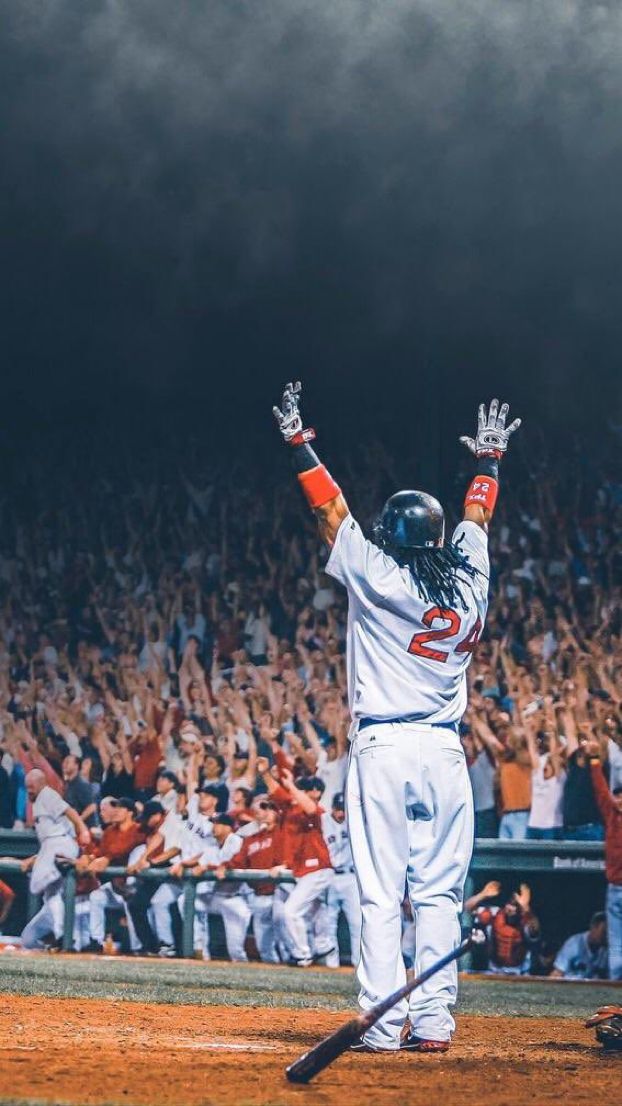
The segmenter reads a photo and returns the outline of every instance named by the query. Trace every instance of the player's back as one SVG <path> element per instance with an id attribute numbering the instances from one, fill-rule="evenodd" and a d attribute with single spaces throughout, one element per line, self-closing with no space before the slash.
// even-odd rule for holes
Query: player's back
<path id="1" fill-rule="evenodd" d="M 486 532 L 468 520 L 459 524 L 453 538 L 476 572 L 473 577 L 458 570 L 457 582 L 462 598 L 448 608 L 421 598 L 414 573 L 365 539 L 356 521 L 350 516 L 341 525 L 327 565 L 327 572 L 346 586 L 349 598 L 347 653 L 350 708 L 353 718 L 393 719 L 408 718 L 436 723 L 457 723 L 466 708 L 466 671 L 486 617 L 489 569 Z"/>

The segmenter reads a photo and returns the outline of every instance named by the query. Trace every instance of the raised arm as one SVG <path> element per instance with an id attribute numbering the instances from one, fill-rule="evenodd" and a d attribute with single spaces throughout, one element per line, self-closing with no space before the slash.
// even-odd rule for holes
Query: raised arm
<path id="1" fill-rule="evenodd" d="M 340 525 L 350 512 L 340 489 L 309 444 L 315 437 L 315 431 L 310 428 L 304 430 L 299 408 L 301 389 L 300 382 L 286 384 L 281 407 L 273 407 L 273 412 L 285 441 L 292 450 L 293 463 L 300 484 L 309 504 L 316 515 L 321 537 L 329 547 L 333 545 Z"/>
<path id="2" fill-rule="evenodd" d="M 499 482 L 499 464 L 507 449 L 510 436 L 521 425 L 521 419 L 516 419 L 506 428 L 506 421 L 509 411 L 509 405 L 505 402 L 499 409 L 499 400 L 492 399 L 487 415 L 484 403 L 480 405 L 478 415 L 478 426 L 475 439 L 465 436 L 460 437 L 460 442 L 465 445 L 476 458 L 476 474 L 466 494 L 464 519 L 475 523 L 486 530 L 493 514 L 498 494 Z"/>

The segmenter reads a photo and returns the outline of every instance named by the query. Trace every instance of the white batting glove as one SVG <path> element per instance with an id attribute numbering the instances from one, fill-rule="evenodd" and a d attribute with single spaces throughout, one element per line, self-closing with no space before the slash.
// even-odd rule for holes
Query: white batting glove
<path id="1" fill-rule="evenodd" d="M 273 406 L 273 413 L 286 443 L 296 445 L 313 440 L 315 436 L 315 431 L 303 429 L 303 424 L 299 408 L 302 386 L 299 381 L 294 383 L 288 383 L 285 387 L 283 395 L 281 408 Z"/>
<path id="2" fill-rule="evenodd" d="M 462 435 L 459 440 L 478 458 L 485 456 L 494 456 L 500 459 L 506 452 L 510 436 L 521 426 L 521 419 L 517 418 L 506 428 L 506 421 L 509 411 L 509 405 L 505 402 L 499 410 L 499 403 L 498 399 L 493 399 L 490 404 L 489 410 L 487 415 L 485 404 L 480 405 L 478 413 L 478 427 L 475 439 Z"/>

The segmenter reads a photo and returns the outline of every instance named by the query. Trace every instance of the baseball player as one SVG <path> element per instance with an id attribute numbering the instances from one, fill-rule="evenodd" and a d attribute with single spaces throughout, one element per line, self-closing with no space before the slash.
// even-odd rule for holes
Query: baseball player
<path id="1" fill-rule="evenodd" d="M 188 816 L 181 833 L 180 848 L 180 858 L 171 868 L 171 876 L 181 878 L 185 869 L 193 869 L 199 864 L 209 845 L 216 849 L 212 819 L 216 812 L 220 796 L 219 788 L 205 781 L 188 800 Z M 196 890 L 194 925 L 194 956 L 210 959 L 210 940 L 208 916 L 211 908 L 213 884 L 210 880 L 197 883 Z M 173 895 L 176 899 L 183 918 L 184 892 L 179 892 L 179 885 L 165 883 L 159 888 L 152 901 L 156 933 L 161 944 L 171 947 L 173 943 L 172 924 L 170 914 L 170 906 Z"/>
<path id="2" fill-rule="evenodd" d="M 270 772 L 268 759 L 259 757 L 257 763 L 271 800 L 282 818 L 284 864 L 273 868 L 274 875 L 290 869 L 296 879 L 296 884 L 282 906 L 288 944 L 293 962 L 299 967 L 308 967 L 315 961 L 323 959 L 334 950 L 330 942 L 327 894 L 333 882 L 333 872 L 328 850 L 321 831 L 321 817 L 325 810 L 319 804 L 324 788 L 322 781 L 315 777 L 297 779 L 295 783 L 290 769 L 282 768 L 280 774 L 281 784 L 277 783 Z"/>
<path id="3" fill-rule="evenodd" d="M 466 671 L 486 617 L 489 568 L 486 531 L 497 499 L 499 463 L 520 420 L 506 426 L 509 405 L 493 400 L 488 411 L 481 405 L 475 439 L 461 439 L 476 457 L 476 474 L 466 494 L 464 518 L 446 543 L 444 513 L 439 501 L 420 491 L 400 491 L 388 500 L 373 530 L 373 542 L 365 539 L 340 490 L 310 446 L 315 432 L 304 428 L 299 409 L 300 383 L 286 387 L 281 408 L 272 409 L 290 450 L 299 482 L 318 520 L 321 535 L 331 550 L 325 570 L 348 591 L 347 672 L 352 729 L 346 800 L 353 858 L 361 893 L 363 921 L 359 978 L 361 1007 L 364 1011 L 406 981 L 400 946 L 400 905 L 406 881 L 416 924 L 416 969 L 417 973 L 456 947 L 460 937 L 459 916 L 473 838 L 473 797 L 457 729 L 467 702 Z M 397 1051 L 405 1018 L 409 1015 L 410 1031 L 402 1046 L 415 1051 L 446 1051 L 455 1025 L 450 1011 L 457 994 L 457 970 L 454 962 L 413 993 L 409 1003 L 398 1003 L 365 1034 L 359 1049 Z"/>
<path id="4" fill-rule="evenodd" d="M 217 877 L 217 882 L 211 884 L 212 894 L 208 897 L 207 914 L 219 914 L 223 920 L 228 954 L 232 961 L 247 961 L 248 957 L 245 948 L 245 940 L 251 917 L 251 912 L 248 900 L 248 888 L 232 880 L 226 880 L 226 871 L 228 863 L 241 849 L 243 840 L 234 830 L 232 817 L 227 814 L 215 813 L 212 819 L 213 838 L 206 842 L 206 847 L 193 871 L 197 877 L 211 870 Z"/>
<path id="5" fill-rule="evenodd" d="M 32 804 L 36 832 L 40 847 L 37 854 L 22 863 L 22 870 L 30 872 L 30 890 L 33 895 L 43 894 L 43 906 L 25 927 L 22 934 L 22 944 L 24 948 L 44 948 L 44 937 L 52 933 L 57 942 L 62 935 L 64 919 L 64 903 L 62 893 L 62 875 L 56 863 L 57 857 L 76 858 L 79 851 L 78 844 L 87 847 L 91 840 L 90 832 L 78 813 L 52 788 L 47 785 L 45 774 L 36 767 L 28 772 L 25 778 L 27 792 Z"/>
<path id="6" fill-rule="evenodd" d="M 361 906 L 346 821 L 344 793 L 336 793 L 333 798 L 331 811 L 322 814 L 322 831 L 327 844 L 334 873 L 333 883 L 328 892 L 328 906 L 330 939 L 334 946 L 333 950 L 326 959 L 326 966 L 339 968 L 338 928 L 339 914 L 343 911 L 349 928 L 352 964 L 358 964 L 360 953 L 361 919 Z"/>
<path id="7" fill-rule="evenodd" d="M 116 800 L 109 800 L 111 818 L 100 839 L 76 864 L 76 871 L 81 875 L 104 873 L 108 866 L 127 866 L 133 850 L 145 842 L 145 834 L 134 818 L 134 803 L 129 797 Z M 106 911 L 111 910 L 124 913 L 127 921 L 130 947 L 133 954 L 140 951 L 140 942 L 135 931 L 127 900 L 127 883 L 124 877 L 115 877 L 92 891 L 89 897 L 89 922 L 91 939 L 87 951 L 102 953 L 106 931 Z M 154 850 L 159 844 L 161 839 L 155 838 L 152 843 Z"/>
<path id="8" fill-rule="evenodd" d="M 283 863 L 283 844 L 278 815 L 274 805 L 263 795 L 255 799 L 253 806 L 253 815 L 260 828 L 254 833 L 243 838 L 241 850 L 226 864 L 232 869 L 277 870 Z M 248 903 L 253 921 L 253 931 L 260 958 L 265 962 L 280 962 L 277 950 L 274 917 L 274 904 L 275 886 L 273 882 L 252 883 Z"/>

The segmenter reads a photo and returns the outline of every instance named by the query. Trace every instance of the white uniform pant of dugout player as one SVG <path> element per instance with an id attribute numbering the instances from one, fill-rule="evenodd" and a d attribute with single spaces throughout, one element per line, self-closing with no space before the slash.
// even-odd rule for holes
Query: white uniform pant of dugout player
<path id="1" fill-rule="evenodd" d="M 366 1010 L 406 982 L 401 949 L 401 907 L 405 877 L 416 927 L 416 975 L 459 944 L 463 888 L 471 856 L 473 840 L 473 803 L 464 754 L 457 734 L 453 730 L 410 723 L 392 723 L 372 726 L 359 732 L 352 741 L 347 783 L 347 807 L 353 859 L 363 893 L 361 959 L 358 970 L 360 1008 Z M 409 1016 L 413 1033 L 428 1040 L 448 1040 L 455 1026 L 449 1008 L 455 1004 L 457 991 L 457 967 L 455 962 L 434 975 L 407 1000 L 395 1005 L 364 1037 L 365 1042 L 378 1048 L 397 1049 L 405 1016 Z"/>
<path id="2" fill-rule="evenodd" d="M 283 914 L 292 955 L 295 960 L 308 960 L 314 955 L 322 957 L 330 948 L 329 916 L 327 906 L 327 893 L 333 881 L 333 869 L 322 869 L 299 878 L 284 904 Z M 314 934 L 314 950 L 310 947 L 309 930 Z"/>
<path id="3" fill-rule="evenodd" d="M 106 910 L 115 910 L 125 914 L 131 951 L 136 952 L 141 949 L 141 944 L 137 936 L 131 916 L 129 912 L 125 898 L 115 888 L 112 883 L 106 883 L 89 894 L 89 922 L 91 939 L 102 945 L 106 934 Z"/>
<path id="4" fill-rule="evenodd" d="M 349 928 L 351 951 L 351 963 L 356 966 L 359 962 L 360 952 L 361 926 L 361 907 L 359 891 L 354 871 L 348 872 L 335 871 L 333 882 L 329 889 L 327 902 L 328 914 L 328 929 L 333 950 L 327 958 L 325 963 L 329 967 L 339 967 L 340 962 L 338 940 L 338 925 L 340 912 L 344 913 Z"/>
<path id="5" fill-rule="evenodd" d="M 43 903 L 40 909 L 24 928 L 22 935 L 22 944 L 24 948 L 43 948 L 45 939 L 51 934 L 58 940 L 62 936 L 64 923 L 64 901 L 62 893 L 63 885 L 61 873 L 56 864 L 56 856 L 75 858 L 79 851 L 75 838 L 66 836 L 48 838 L 42 842 L 30 875 L 30 890 L 33 895 L 43 895 Z"/>
<path id="6" fill-rule="evenodd" d="M 210 942 L 209 915 L 219 914 L 223 918 L 228 955 L 232 961 L 246 961 L 248 957 L 245 948 L 245 940 L 252 915 L 247 892 L 242 892 L 232 895 L 209 890 L 210 884 L 198 884 L 195 899 L 193 935 L 193 948 L 207 959 L 211 957 Z M 172 944 L 172 929 L 170 933 L 171 941 L 162 941 L 162 932 L 168 937 L 168 930 L 163 930 L 161 921 L 158 929 L 157 915 L 155 915 L 157 937 L 165 944 Z M 185 893 L 179 894 L 177 889 L 179 911 L 183 919 Z M 167 897 L 163 893 L 162 900 L 158 905 L 162 910 L 161 919 L 164 909 L 171 910 L 165 905 Z"/>

